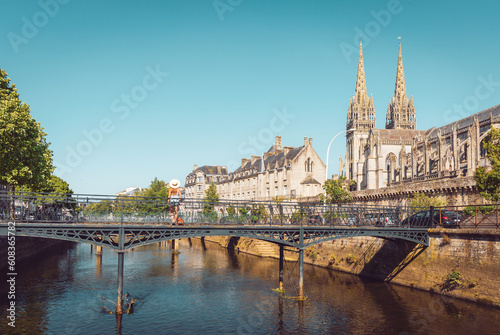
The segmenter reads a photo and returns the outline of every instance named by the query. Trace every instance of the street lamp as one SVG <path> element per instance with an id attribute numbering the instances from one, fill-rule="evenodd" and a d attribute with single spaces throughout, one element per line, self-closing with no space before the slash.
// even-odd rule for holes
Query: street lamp
<path id="1" fill-rule="evenodd" d="M 337 136 L 343 133 L 345 133 L 356 130 L 357 129 L 352 128 L 351 129 L 345 130 L 342 131 L 335 135 L 330 142 L 327 150 L 326 167 L 325 177 L 325 181 L 328 180 L 328 168 L 329 154 L 330 148 L 333 142 Z"/>

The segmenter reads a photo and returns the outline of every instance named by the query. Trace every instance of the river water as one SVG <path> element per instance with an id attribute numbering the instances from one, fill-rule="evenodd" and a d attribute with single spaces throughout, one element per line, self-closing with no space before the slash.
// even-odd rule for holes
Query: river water
<path id="1" fill-rule="evenodd" d="M 181 254 L 173 254 L 165 244 L 154 244 L 125 253 L 124 291 L 139 299 L 132 314 L 124 314 L 120 320 L 105 310 L 113 310 L 116 297 L 117 269 L 117 254 L 106 249 L 99 264 L 89 244 L 76 244 L 41 254 L 38 259 L 21 262 L 17 265 L 16 294 L 16 328 L 7 325 L 7 288 L 3 280 L 0 301 L 1 314 L 0 334 L 272 334 L 500 334 L 500 311 L 497 309 L 404 287 L 366 280 L 350 275 L 308 265 L 304 266 L 304 281 L 307 300 L 302 302 L 291 299 L 296 293 L 298 267 L 291 262 L 286 262 L 285 277 L 286 291 L 283 295 L 271 290 L 278 286 L 278 261 L 226 250 L 212 243 L 195 239 L 180 241 Z"/>

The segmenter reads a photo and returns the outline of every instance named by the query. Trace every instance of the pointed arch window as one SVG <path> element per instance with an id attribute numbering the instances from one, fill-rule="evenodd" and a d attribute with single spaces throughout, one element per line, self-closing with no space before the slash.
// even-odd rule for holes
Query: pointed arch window
<path id="1" fill-rule="evenodd" d="M 487 151 L 484 147 L 484 145 L 483 141 L 484 141 L 483 139 L 480 143 L 480 157 L 482 158 L 486 157 L 487 153 Z"/>

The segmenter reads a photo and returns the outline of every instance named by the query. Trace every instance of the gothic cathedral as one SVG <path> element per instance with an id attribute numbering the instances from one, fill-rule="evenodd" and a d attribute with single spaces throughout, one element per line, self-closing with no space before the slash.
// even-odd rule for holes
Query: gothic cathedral
<path id="1" fill-rule="evenodd" d="M 488 165 L 482 143 L 491 125 L 500 127 L 500 104 L 455 122 L 439 128 L 434 127 L 428 130 L 417 130 L 415 109 L 412 96 L 408 97 L 406 89 L 401 46 L 399 48 L 394 96 L 390 99 L 386 115 L 385 129 L 376 129 L 376 120 L 373 96 L 368 97 L 363 58 L 362 46 L 360 42 L 360 49 L 355 92 L 349 103 L 346 128 L 346 155 L 344 163 L 345 171 L 341 171 L 349 179 L 354 181 L 353 191 L 376 189 L 401 185 L 407 183 L 419 183 L 437 179 L 461 177 L 471 179 L 477 166 Z"/>

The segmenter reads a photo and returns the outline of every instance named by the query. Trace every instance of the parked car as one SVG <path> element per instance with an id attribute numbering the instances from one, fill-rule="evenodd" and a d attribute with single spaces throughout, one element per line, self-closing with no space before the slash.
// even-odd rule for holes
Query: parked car
<path id="1" fill-rule="evenodd" d="M 465 216 L 461 212 L 457 211 L 445 210 L 434 210 L 432 221 L 431 219 L 430 210 L 424 210 L 417 213 L 407 218 L 402 221 L 402 227 L 432 227 L 436 225 L 440 225 L 444 228 L 457 228 L 459 224 L 465 220 Z"/>

